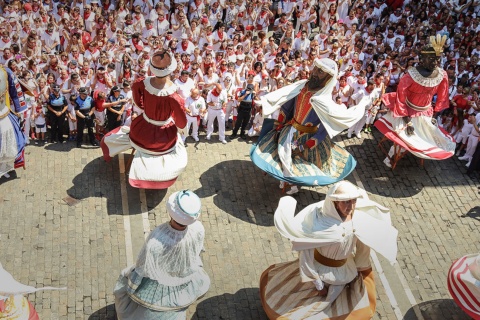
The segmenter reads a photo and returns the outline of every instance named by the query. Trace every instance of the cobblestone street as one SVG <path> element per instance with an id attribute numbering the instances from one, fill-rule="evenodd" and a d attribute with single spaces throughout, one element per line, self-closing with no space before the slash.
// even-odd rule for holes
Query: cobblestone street
<path id="1" fill-rule="evenodd" d="M 259 298 L 258 284 L 260 275 L 269 265 L 296 259 L 288 240 L 281 237 L 273 225 L 273 214 L 282 195 L 274 178 L 266 175 L 251 163 L 249 153 L 251 144 L 239 139 L 223 145 L 215 134 L 209 142 L 201 132 L 199 144 L 187 138 L 189 159 L 187 169 L 169 190 L 139 190 L 130 187 L 125 172 L 130 152 L 115 158 L 109 163 L 104 162 L 99 148 L 74 148 L 74 143 L 52 144 L 41 147 L 31 145 L 26 148 L 27 170 L 17 170 L 17 179 L 0 179 L 0 218 L 3 222 L 0 228 L 1 264 L 20 282 L 37 287 L 48 286 L 67 287 L 67 291 L 46 291 L 28 295 L 42 319 L 114 319 L 113 288 L 120 271 L 134 261 L 148 232 L 168 219 L 165 202 L 170 194 L 182 188 L 190 188 L 202 198 L 203 209 L 201 218 L 206 230 L 205 250 L 202 261 L 213 283 L 207 295 L 189 308 L 188 314 L 191 319 L 266 319 Z M 343 133 L 340 140 L 359 162 L 349 180 L 364 187 L 373 199 L 391 210 L 393 224 L 399 231 L 399 246 L 398 264 L 392 267 L 381 257 L 373 255 L 372 262 L 376 271 L 377 296 L 377 311 L 374 319 L 469 319 L 452 300 L 448 292 L 446 280 L 448 270 L 453 261 L 464 255 L 479 252 L 480 202 L 478 174 L 467 176 L 465 163 L 453 158 L 440 162 L 426 161 L 423 168 L 411 154 L 402 159 L 394 172 L 381 163 L 384 157 L 377 145 L 382 135 L 376 131 L 362 139 L 347 139 Z M 327 187 L 303 188 L 296 197 L 299 210 L 312 203 L 324 199 Z"/>

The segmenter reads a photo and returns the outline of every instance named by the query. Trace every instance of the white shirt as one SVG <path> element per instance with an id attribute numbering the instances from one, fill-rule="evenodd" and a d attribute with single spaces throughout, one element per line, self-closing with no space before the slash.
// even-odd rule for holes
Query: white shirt
<path id="1" fill-rule="evenodd" d="M 46 32 L 42 33 L 41 38 L 41 39 L 45 44 L 46 46 L 50 48 L 52 47 L 54 43 L 60 43 L 59 33 L 54 31 L 53 31 L 51 35 L 50 35 Z"/>
<path id="2" fill-rule="evenodd" d="M 191 112 L 190 115 L 186 115 L 189 116 L 195 117 L 199 115 L 200 115 L 200 111 L 205 110 L 206 106 L 206 104 L 204 98 L 199 95 L 196 100 L 194 99 L 190 96 L 186 99 L 185 104 L 185 108 Z"/>
<path id="3" fill-rule="evenodd" d="M 218 97 L 212 94 L 213 89 L 212 91 L 209 92 L 207 96 L 207 104 L 211 102 L 212 102 L 216 105 L 214 106 L 209 105 L 209 108 L 216 109 L 214 110 L 219 110 L 223 107 L 223 103 L 227 102 L 227 95 L 225 90 L 222 90 Z"/>
<path id="4" fill-rule="evenodd" d="M 182 82 L 180 79 L 176 79 L 174 83 L 177 85 L 177 93 L 184 99 L 185 99 L 190 96 L 191 90 L 195 87 L 195 83 L 194 82 L 191 78 L 187 78 L 187 80 L 186 82 Z"/>

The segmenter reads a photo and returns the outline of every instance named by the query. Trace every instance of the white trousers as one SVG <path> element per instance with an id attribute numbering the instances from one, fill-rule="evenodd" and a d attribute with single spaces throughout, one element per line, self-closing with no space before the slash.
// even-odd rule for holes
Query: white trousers
<path id="1" fill-rule="evenodd" d="M 222 141 L 225 139 L 225 114 L 223 110 L 222 109 L 216 110 L 208 107 L 207 133 L 207 138 L 211 138 L 210 137 L 214 130 L 214 122 L 215 118 L 217 118 L 219 131 L 219 140 Z"/>
<path id="2" fill-rule="evenodd" d="M 186 137 L 187 137 L 190 129 L 190 126 L 192 126 L 192 137 L 194 138 L 198 138 L 198 124 L 197 117 L 194 117 L 187 115 L 187 124 L 184 130 L 184 133 L 182 137 L 184 141 Z"/>
<path id="3" fill-rule="evenodd" d="M 366 122 L 367 118 L 365 115 L 364 115 L 357 123 L 348 129 L 348 134 L 352 134 L 353 133 L 357 134 L 361 132 L 362 129 Z"/>
<path id="4" fill-rule="evenodd" d="M 466 149 L 465 157 L 468 157 L 468 161 L 471 161 L 475 152 L 478 142 L 479 137 L 477 136 L 469 135 L 468 141 Z"/>

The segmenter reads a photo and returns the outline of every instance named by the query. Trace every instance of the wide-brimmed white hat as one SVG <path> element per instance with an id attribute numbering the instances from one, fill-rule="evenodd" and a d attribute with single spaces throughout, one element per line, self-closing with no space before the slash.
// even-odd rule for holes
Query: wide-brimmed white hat
<path id="1" fill-rule="evenodd" d="M 471 254 L 463 257 L 454 262 L 449 270 L 447 283 L 449 291 L 455 301 L 468 315 L 474 319 L 480 319 L 480 254 Z"/>
<path id="2" fill-rule="evenodd" d="M 201 200 L 196 194 L 189 190 L 182 190 L 172 194 L 169 198 L 167 204 L 167 210 L 172 219 L 180 224 L 185 225 L 189 225 L 195 222 L 200 217 L 201 209 Z"/>

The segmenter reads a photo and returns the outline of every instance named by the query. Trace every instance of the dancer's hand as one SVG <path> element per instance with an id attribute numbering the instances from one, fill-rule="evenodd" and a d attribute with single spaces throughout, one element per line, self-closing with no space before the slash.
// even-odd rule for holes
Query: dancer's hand
<path id="1" fill-rule="evenodd" d="M 411 121 L 411 117 L 406 116 L 402 118 L 406 126 L 406 130 L 407 136 L 410 136 L 414 134 L 414 130 L 413 123 Z"/>
<path id="2" fill-rule="evenodd" d="M 328 292 L 328 288 L 324 287 L 323 289 L 318 291 L 318 295 L 323 297 L 326 296 L 327 296 Z"/>
<path id="3" fill-rule="evenodd" d="M 306 159 L 302 151 L 299 150 L 299 148 L 296 148 L 296 149 L 292 151 L 292 158 L 299 156 L 300 157 L 304 160 L 306 160 Z"/>

